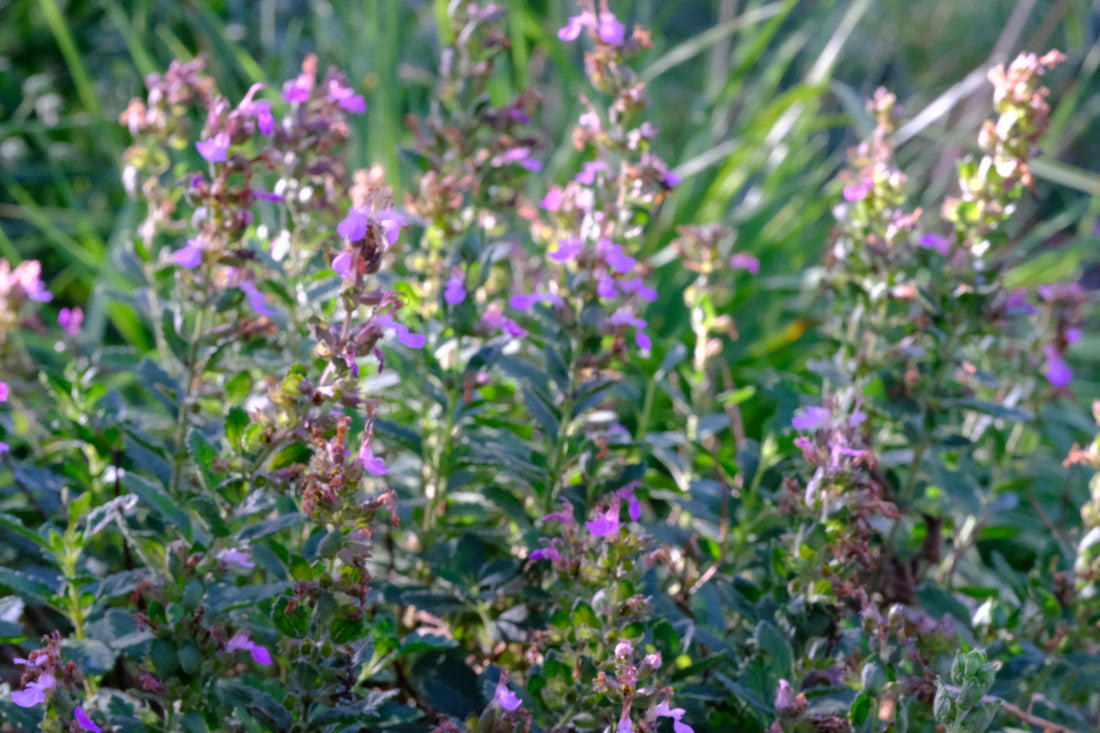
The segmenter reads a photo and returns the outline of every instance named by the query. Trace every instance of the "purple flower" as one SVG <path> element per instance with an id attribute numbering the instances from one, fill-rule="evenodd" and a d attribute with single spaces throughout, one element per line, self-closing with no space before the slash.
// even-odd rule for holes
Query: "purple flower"
<path id="1" fill-rule="evenodd" d="M 645 655 L 643 659 L 643 666 L 652 670 L 656 670 L 660 668 L 662 664 L 662 656 L 660 651 L 659 651 Z"/>
<path id="2" fill-rule="evenodd" d="M 922 236 L 919 242 L 919 246 L 926 248 L 935 250 L 945 257 L 950 254 L 952 247 L 951 242 L 947 239 L 935 233 L 929 232 Z"/>
<path id="3" fill-rule="evenodd" d="M 582 242 L 577 237 L 569 237 L 565 239 L 559 240 L 557 249 L 549 254 L 550 259 L 560 263 L 564 263 L 572 261 L 576 258 L 583 248 Z"/>
<path id="4" fill-rule="evenodd" d="M 682 718 L 686 711 L 681 708 L 670 709 L 667 699 L 654 707 L 653 712 L 657 717 L 671 717 L 674 721 L 674 733 L 694 733 L 693 729 L 688 725 L 682 722 Z"/>
<path id="5" fill-rule="evenodd" d="M 1053 345 L 1048 345 L 1043 349 L 1047 362 L 1046 377 L 1053 386 L 1061 388 L 1067 386 L 1072 379 L 1074 372 L 1072 368 L 1065 362 L 1062 356 Z"/>
<path id="6" fill-rule="evenodd" d="M 657 291 L 653 288 L 646 286 L 642 277 L 639 276 L 635 278 L 617 281 L 618 286 L 621 291 L 628 294 L 635 293 L 648 302 L 656 302 L 658 295 Z"/>
<path id="7" fill-rule="evenodd" d="M 610 45 L 617 45 L 623 42 L 625 34 L 625 28 L 611 12 L 601 12 L 600 16 L 598 30 L 598 35 L 601 41 Z"/>
<path id="8" fill-rule="evenodd" d="M 347 216 L 337 227 L 337 233 L 353 242 L 364 239 L 367 235 L 369 226 L 373 224 L 381 228 L 387 244 L 391 246 L 396 242 L 399 236 L 401 227 L 407 224 L 405 217 L 394 209 L 383 210 L 373 216 L 369 215 L 365 207 L 352 207 Z"/>
<path id="9" fill-rule="evenodd" d="M 570 17 L 566 25 L 558 31 L 558 38 L 564 41 L 573 41 L 577 39 L 584 28 L 592 23 L 592 18 L 588 14 L 582 13 L 582 14 Z"/>
<path id="10" fill-rule="evenodd" d="M 1066 330 L 1064 335 L 1066 342 L 1071 344 L 1079 341 L 1082 337 L 1082 330 L 1079 328 L 1071 328 Z"/>
<path id="11" fill-rule="evenodd" d="M 0 453 L 6 453 L 10 451 L 10 446 L 6 442 L 0 441 Z"/>
<path id="12" fill-rule="evenodd" d="M 786 712 L 794 711 L 796 708 L 796 698 L 792 687 L 786 679 L 780 679 L 774 702 L 774 705 L 777 711 Z"/>
<path id="13" fill-rule="evenodd" d="M 292 103 L 299 102 L 305 102 L 309 100 L 312 88 L 312 80 L 308 75 L 304 74 L 295 79 L 287 81 L 284 85 L 283 93 L 285 100 Z"/>
<path id="14" fill-rule="evenodd" d="M 74 712 L 74 717 L 78 725 L 82 730 L 91 732 L 92 733 L 102 733 L 102 729 L 94 723 L 80 706 L 77 706 Z"/>
<path id="15" fill-rule="evenodd" d="M 426 342 L 426 336 L 412 333 L 407 326 L 397 322 L 389 314 L 379 316 L 378 321 L 384 328 L 392 328 L 398 340 L 407 347 L 417 349 L 423 348 Z"/>
<path id="16" fill-rule="evenodd" d="M 584 522 L 586 527 L 595 537 L 606 537 L 619 530 L 619 500 L 616 496 L 612 501 L 610 506 L 603 512 L 597 512 L 593 520 Z"/>
<path id="17" fill-rule="evenodd" d="M 448 304 L 455 305 L 461 304 L 467 296 L 467 292 L 464 286 L 463 277 L 460 269 L 457 273 L 453 273 L 451 277 L 447 281 L 444 292 L 444 299 Z"/>
<path id="18" fill-rule="evenodd" d="M 560 561 L 561 557 L 555 541 L 547 541 L 544 537 L 541 541 L 546 545 L 544 547 L 534 550 L 530 554 L 529 559 L 534 560 L 548 559 L 554 562 Z"/>
<path id="19" fill-rule="evenodd" d="M 252 189 L 252 193 L 258 198 L 265 201 L 280 203 L 285 200 L 283 196 L 279 194 L 267 192 L 259 189 Z"/>
<path id="20" fill-rule="evenodd" d="M 88 713 L 84 712 L 84 708 L 80 708 L 78 704 L 77 709 L 73 711 L 73 716 L 76 720 L 76 724 L 80 726 L 80 731 L 91 731 L 91 733 L 103 733 L 103 729 L 94 722 L 88 717 Z"/>
<path id="21" fill-rule="evenodd" d="M 758 258 L 746 252 L 739 252 L 732 256 L 729 264 L 734 269 L 740 269 L 747 270 L 750 274 L 754 275 L 758 274 L 760 265 Z"/>
<path id="22" fill-rule="evenodd" d="M 345 250 L 334 257 L 331 264 L 332 268 L 336 273 L 341 275 L 344 279 L 350 279 L 354 277 L 352 266 L 353 265 L 352 250 Z"/>
<path id="23" fill-rule="evenodd" d="M 679 185 L 682 181 L 680 176 L 673 172 L 667 172 L 664 177 L 665 183 L 669 188 L 674 187 Z"/>
<path id="24" fill-rule="evenodd" d="M 503 685 L 499 685 L 496 694 L 496 700 L 501 707 L 510 712 L 514 711 L 522 705 L 522 702 L 515 693 Z"/>
<path id="25" fill-rule="evenodd" d="M 496 328 L 515 338 L 522 338 L 529 333 L 513 320 L 503 315 L 498 306 L 492 306 L 483 314 L 480 320 L 481 324 L 486 328 Z"/>
<path id="26" fill-rule="evenodd" d="M 196 147 L 203 158 L 209 162 L 227 162 L 227 154 L 230 143 L 229 133 L 221 132 L 214 136 L 211 140 L 201 141 L 196 143 Z"/>
<path id="27" fill-rule="evenodd" d="M 628 310 L 620 310 L 610 316 L 606 322 L 613 327 L 633 327 L 636 329 L 635 340 L 640 349 L 647 351 L 652 350 L 652 343 L 650 339 L 642 330 L 647 326 L 647 322 L 643 319 L 637 318 Z"/>
<path id="28" fill-rule="evenodd" d="M 362 444 L 358 453 L 357 458 L 362 464 L 365 470 L 375 476 L 382 476 L 392 471 L 384 465 L 382 458 L 374 455 L 369 444 L 369 440 L 365 440 Z"/>
<path id="29" fill-rule="evenodd" d="M 634 728 L 632 722 L 626 717 L 622 717 L 617 725 L 615 733 L 634 733 Z"/>
<path id="30" fill-rule="evenodd" d="M 0 381 L 0 402 L 6 402 L 10 395 L 10 390 L 8 386 L 5 381 Z"/>
<path id="31" fill-rule="evenodd" d="M 393 246 L 396 242 L 400 234 L 400 228 L 407 225 L 406 218 L 400 213 L 393 209 L 389 209 L 378 213 L 375 217 L 375 221 L 381 226 L 386 241 L 389 246 Z"/>
<path id="32" fill-rule="evenodd" d="M 251 87 L 238 106 L 238 111 L 255 117 L 261 133 L 268 137 L 273 133 L 274 119 L 271 110 L 271 102 L 264 100 L 254 101 L 254 94 L 264 88 L 265 84 L 258 82 Z"/>
<path id="33" fill-rule="evenodd" d="M 336 80 L 330 80 L 328 90 L 328 94 L 329 100 L 334 102 L 344 111 L 355 114 L 360 114 L 365 113 L 366 109 L 365 99 L 361 95 L 355 94 L 353 89 L 344 85 Z"/>
<path id="34" fill-rule="evenodd" d="M 538 161 L 530 158 L 530 149 L 527 147 L 516 147 L 499 154 L 491 160 L 492 167 L 499 167 L 510 164 L 518 163 L 529 170 L 536 171 L 541 170 L 542 164 Z"/>
<path id="35" fill-rule="evenodd" d="M 634 491 L 639 482 L 632 482 L 616 491 L 617 496 L 628 501 L 628 514 L 632 521 L 639 522 L 641 515 L 641 507 L 640 503 L 636 497 Z"/>
<path id="36" fill-rule="evenodd" d="M 200 238 L 188 239 L 186 246 L 178 250 L 173 253 L 173 258 L 178 265 L 188 269 L 192 269 L 199 266 L 202 262 L 203 244 Z"/>
<path id="37" fill-rule="evenodd" d="M 598 132 L 602 130 L 602 125 L 599 115 L 592 111 L 588 111 L 581 114 L 578 119 L 578 124 L 595 132 Z"/>
<path id="38" fill-rule="evenodd" d="M 560 521 L 564 523 L 568 526 L 574 525 L 573 506 L 565 499 L 563 498 L 560 500 L 563 507 L 561 511 L 548 514 L 543 517 L 543 521 Z"/>
<path id="39" fill-rule="evenodd" d="M 1037 312 L 1034 306 L 1027 302 L 1026 297 L 1026 291 L 1022 290 L 1016 290 L 1010 292 L 1005 302 L 1006 307 L 1013 310 L 1021 310 L 1027 314 L 1034 314 Z"/>
<path id="40" fill-rule="evenodd" d="M 595 181 L 595 175 L 599 172 L 606 170 L 607 166 L 603 161 L 585 162 L 582 171 L 575 178 L 576 182 L 586 185 L 592 185 Z"/>
<path id="41" fill-rule="evenodd" d="M 605 276 L 598 279 L 597 294 L 602 298 L 615 298 L 619 293 L 615 287 L 615 281 L 610 276 Z"/>
<path id="42" fill-rule="evenodd" d="M 846 201 L 855 202 L 866 198 L 872 189 L 872 185 L 870 181 L 864 180 L 855 185 L 845 186 L 843 190 L 843 196 Z"/>
<path id="43" fill-rule="evenodd" d="M 277 313 L 266 305 L 266 295 L 259 290 L 253 282 L 249 281 L 240 283 L 239 288 L 248 296 L 251 307 L 261 315 L 268 316 L 273 316 Z"/>
<path id="44" fill-rule="evenodd" d="M 512 296 L 509 302 L 510 306 L 518 310 L 529 310 L 534 304 L 540 300 L 538 293 L 526 294 L 517 293 Z"/>
<path id="45" fill-rule="evenodd" d="M 626 274 L 632 270 L 636 264 L 636 260 L 622 252 L 622 245 L 614 244 L 609 239 L 604 239 L 599 241 L 599 251 L 603 254 L 608 265 L 613 269 L 622 274 Z"/>
<path id="46" fill-rule="evenodd" d="M 259 664 L 266 665 L 270 665 L 273 663 L 272 658 L 269 652 L 265 647 L 261 646 L 250 640 L 248 632 L 241 631 L 229 640 L 226 647 L 227 651 L 231 652 L 239 650 L 245 650 L 249 651 L 254 661 Z"/>
<path id="47" fill-rule="evenodd" d="M 83 318 L 83 312 L 81 308 L 77 307 L 72 309 L 68 308 L 62 308 L 59 313 L 58 318 L 58 323 L 67 335 L 74 338 L 79 334 Z"/>
<path id="48" fill-rule="evenodd" d="M 563 197 L 562 190 L 558 188 L 551 188 L 539 205 L 545 210 L 555 212 L 559 210 L 562 204 Z"/>
<path id="49" fill-rule="evenodd" d="M 255 567 L 255 563 L 249 559 L 246 546 L 243 551 L 235 548 L 229 548 L 222 551 L 219 555 L 219 559 L 226 563 L 234 563 L 250 569 Z"/>
<path id="50" fill-rule="evenodd" d="M 56 686 L 56 680 L 51 674 L 42 674 L 34 681 L 28 682 L 23 691 L 13 691 L 11 695 L 12 700 L 17 706 L 24 707 L 31 707 L 45 701 L 45 691 L 52 689 Z"/>
<path id="51" fill-rule="evenodd" d="M 802 415 L 795 416 L 792 420 L 792 426 L 798 430 L 812 430 L 816 429 L 829 420 L 831 413 L 827 408 L 812 406 L 805 408 Z"/>
<path id="52" fill-rule="evenodd" d="M 362 207 L 352 207 L 347 216 L 337 227 L 337 231 L 339 235 L 348 239 L 353 242 L 361 240 L 366 237 L 369 220 L 366 210 Z"/>

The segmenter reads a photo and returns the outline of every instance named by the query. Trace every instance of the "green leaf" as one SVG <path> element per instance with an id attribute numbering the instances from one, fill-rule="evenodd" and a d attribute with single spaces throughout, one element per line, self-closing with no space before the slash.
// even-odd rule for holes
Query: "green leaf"
<path id="1" fill-rule="evenodd" d="M 225 423 L 225 429 L 226 435 L 230 443 L 238 450 L 242 450 L 241 438 L 245 430 L 251 423 L 251 419 L 246 411 L 239 407 L 232 407 L 227 416 Z"/>
<path id="2" fill-rule="evenodd" d="M 189 541 L 193 541 L 193 533 L 189 514 L 160 487 L 150 482 L 138 474 L 127 472 L 122 481 L 124 486 L 135 494 L 170 526 L 174 527 Z"/>
<path id="3" fill-rule="evenodd" d="M 57 590 L 60 586 L 61 580 L 60 576 L 56 576 L 53 586 L 24 572 L 0 566 L 0 587 L 6 587 L 27 601 L 32 601 L 38 605 L 49 605 L 53 604 Z"/>

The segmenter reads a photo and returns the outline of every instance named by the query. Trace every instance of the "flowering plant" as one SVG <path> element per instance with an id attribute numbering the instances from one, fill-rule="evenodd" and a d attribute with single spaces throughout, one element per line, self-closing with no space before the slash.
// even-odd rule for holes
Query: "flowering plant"
<path id="1" fill-rule="evenodd" d="M 830 189 L 836 226 L 806 287 L 817 338 L 791 374 L 757 373 L 736 361 L 754 314 L 735 305 L 770 272 L 766 254 L 730 222 L 694 221 L 665 236 L 665 203 L 690 194 L 689 167 L 669 167 L 641 66 L 655 39 L 606 0 L 582 0 L 557 32 L 558 55 L 582 54 L 586 85 L 573 128 L 556 154 L 535 89 L 501 96 L 494 75 L 513 61 L 503 8 L 462 1 L 444 4 L 439 80 L 426 115 L 409 117 L 411 182 L 401 191 L 381 164 L 356 169 L 348 147 L 372 101 L 364 86 L 311 54 L 281 87 L 255 83 L 237 100 L 224 95 L 200 58 L 173 62 L 119 118 L 133 140 L 122 156 L 122 181 L 142 212 L 116 262 L 130 286 L 110 292 L 141 315 L 149 347 L 90 340 L 82 304 L 53 309 L 50 276 L 38 261 L 0 262 L 0 457 L 8 486 L 0 505 L 5 544 L 0 555 L 0 716 L 12 730 L 609 732 L 986 730 L 998 720 L 1068 732 L 1097 726 L 1100 482 L 1078 474 L 1100 465 L 1091 425 L 1073 402 L 1075 347 L 1083 337 L 1091 298 L 1079 283 L 1021 279 L 1012 216 L 1023 197 L 1036 192 L 1035 163 L 1054 97 L 1044 85 L 1066 57 L 1026 54 L 989 72 L 995 111 L 941 206 L 925 213 L 897 162 L 898 99 L 880 89 L 867 106 L 875 125 Z M 49 334 L 55 356 L 43 360 L 30 333 Z"/>

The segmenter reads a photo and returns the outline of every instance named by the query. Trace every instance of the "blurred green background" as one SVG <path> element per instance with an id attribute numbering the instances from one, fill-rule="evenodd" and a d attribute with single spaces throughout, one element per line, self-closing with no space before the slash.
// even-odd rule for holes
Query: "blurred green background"
<path id="1" fill-rule="evenodd" d="M 1035 198 L 1025 198 L 1015 224 L 1022 258 L 1014 278 L 1025 285 L 1065 276 L 1080 277 L 1093 289 L 1100 284 L 1094 227 L 1100 208 L 1097 168 L 1100 5 L 1080 0 L 615 0 L 611 7 L 621 18 L 653 28 L 653 46 L 637 66 L 650 83 L 651 115 L 662 131 L 655 148 L 685 179 L 649 231 L 646 246 L 657 264 L 661 298 L 674 302 L 684 281 L 668 245 L 680 224 L 724 221 L 738 233 L 735 249 L 752 251 L 762 259 L 761 275 L 731 297 L 741 337 L 731 357 L 760 372 L 792 369 L 804 359 L 812 335 L 813 291 L 800 288 L 825 248 L 837 186 L 831 183 L 849 146 L 870 128 L 861 103 L 881 84 L 898 94 L 907 124 L 900 132 L 899 163 L 909 172 L 917 202 L 928 208 L 953 184 L 953 161 L 975 146 L 977 127 L 992 112 L 985 68 L 1022 50 L 1062 49 L 1070 61 L 1050 76 L 1055 109 Z M 140 214 L 121 189 L 119 159 L 129 140 L 116 119 L 131 97 L 144 94 L 143 76 L 165 69 L 171 60 L 202 53 L 222 92 L 234 100 L 257 80 L 277 92 L 311 50 L 327 65 L 342 67 L 368 102 L 368 113 L 356 120 L 353 163 L 382 162 L 400 196 L 412 173 L 398 152 L 411 141 L 404 115 L 426 113 L 434 84 L 446 0 L 363 0 L 359 2 L 288 0 L 0 0 L 0 255 L 13 260 L 40 258 L 56 297 L 54 305 L 85 304 L 106 317 L 89 319 L 99 338 L 140 343 L 146 335 L 123 305 L 111 302 L 99 285 L 126 285 L 114 264 Z M 500 103 L 531 83 L 544 97 L 542 124 L 552 145 L 544 155 L 549 176 L 563 175 L 575 152 L 568 133 L 578 113 L 580 49 L 555 38 L 573 4 L 556 0 L 501 0 L 509 13 L 512 65 L 499 69 L 493 92 Z M 1085 399 L 1100 397 L 1094 364 L 1100 361 L 1100 336 L 1088 335 L 1070 354 L 1081 375 L 1074 386 Z M 674 325 L 654 319 L 656 328 L 670 333 Z"/>

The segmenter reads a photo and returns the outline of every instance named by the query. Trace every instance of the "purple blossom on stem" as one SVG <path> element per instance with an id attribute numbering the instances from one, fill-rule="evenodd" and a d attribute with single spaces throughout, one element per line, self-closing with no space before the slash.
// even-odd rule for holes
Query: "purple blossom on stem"
<path id="1" fill-rule="evenodd" d="M 1074 371 L 1064 360 L 1062 356 L 1054 345 L 1048 345 L 1044 347 L 1044 352 L 1047 361 L 1046 376 L 1051 385 L 1061 388 L 1067 386 L 1073 378 Z"/>
<path id="2" fill-rule="evenodd" d="M 534 561 L 544 559 L 548 559 L 554 562 L 560 561 L 561 556 L 557 546 L 556 540 L 548 540 L 544 537 L 541 541 L 545 546 L 534 550 L 530 554 L 529 559 Z"/>
<path id="3" fill-rule="evenodd" d="M 13 691 L 11 694 L 12 702 L 21 707 L 31 707 L 45 701 L 45 691 L 52 689 L 56 686 L 56 679 L 51 674 L 41 674 L 36 680 L 28 682 L 24 690 L 20 691 Z"/>
<path id="4" fill-rule="evenodd" d="M 489 308 L 481 317 L 480 322 L 485 328 L 498 329 L 515 338 L 522 338 L 529 333 L 513 320 L 503 315 L 499 307 L 494 305 Z"/>
<path id="5" fill-rule="evenodd" d="M 919 246 L 926 248 L 935 250 L 945 257 L 950 255 L 952 247 L 951 242 L 946 238 L 934 233 L 930 232 L 923 235 L 919 242 Z"/>
<path id="6" fill-rule="evenodd" d="M 584 28 L 591 25 L 594 20 L 590 14 L 585 13 L 569 17 L 565 26 L 558 31 L 558 38 L 564 41 L 573 41 L 578 38 Z"/>
<path id="7" fill-rule="evenodd" d="M 739 252 L 732 256 L 729 264 L 734 269 L 743 269 L 754 275 L 758 274 L 760 265 L 758 258 L 746 252 Z"/>
<path id="8" fill-rule="evenodd" d="M 257 288 L 255 284 L 250 281 L 245 281 L 238 286 L 248 297 L 251 306 L 258 314 L 266 316 L 273 316 L 277 313 L 266 305 L 266 300 L 267 296 Z"/>
<path id="9" fill-rule="evenodd" d="M 806 408 L 801 415 L 796 415 L 792 420 L 792 426 L 798 430 L 813 430 L 818 428 L 829 420 L 831 413 L 827 408 L 812 406 Z"/>
<path id="10" fill-rule="evenodd" d="M 351 279 L 354 277 L 353 266 L 353 254 L 351 250 L 345 250 L 334 257 L 331 264 L 333 270 L 344 278 Z"/>
<path id="11" fill-rule="evenodd" d="M 674 722 L 674 733 L 694 733 L 693 729 L 688 725 L 682 722 L 682 718 L 686 711 L 681 708 L 670 708 L 666 699 L 654 707 L 653 712 L 656 717 L 671 717 Z"/>
<path id="12" fill-rule="evenodd" d="M 0 380 L 0 402 L 6 402 L 8 399 L 10 394 L 10 390 L 6 382 Z M 19 661 L 19 658 L 13 661 Z"/>
<path id="13" fill-rule="evenodd" d="M 392 317 L 388 315 L 383 315 L 378 318 L 379 323 L 385 328 L 393 329 L 398 340 L 407 347 L 416 349 L 423 348 L 426 342 L 426 336 L 413 333 L 403 324 L 396 322 Z"/>
<path id="14" fill-rule="evenodd" d="M 347 216 L 340 223 L 337 227 L 337 231 L 339 235 L 348 239 L 353 242 L 361 240 L 366 237 L 369 222 L 369 218 L 364 207 L 351 207 Z"/>
<path id="15" fill-rule="evenodd" d="M 192 269 L 199 266 L 202 262 L 203 245 L 202 240 L 198 238 L 189 239 L 186 245 L 173 253 L 173 258 L 177 265 L 188 269 Z"/>
<path id="16" fill-rule="evenodd" d="M 563 194 L 561 189 L 555 187 L 550 189 L 540 203 L 541 208 L 545 210 L 555 212 L 561 209 L 563 198 Z"/>
<path id="17" fill-rule="evenodd" d="M 543 517 L 543 521 L 560 521 L 564 523 L 568 526 L 574 526 L 573 506 L 565 499 L 563 498 L 560 500 L 563 507 L 561 511 L 548 514 Z"/>
<path id="18" fill-rule="evenodd" d="M 374 455 L 370 447 L 370 441 L 369 437 L 362 442 L 357 458 L 363 465 L 364 470 L 375 476 L 380 476 L 388 473 L 392 470 L 384 466 L 382 458 Z"/>
<path id="19" fill-rule="evenodd" d="M 617 45 L 623 42 L 625 35 L 625 28 L 611 12 L 601 12 L 597 34 L 602 42 L 609 45 Z"/>
<path id="20" fill-rule="evenodd" d="M 606 163 L 602 161 L 584 162 L 582 173 L 581 171 L 575 178 L 576 181 L 584 185 L 593 185 L 595 181 L 595 177 L 597 173 L 604 171 L 607 167 Z"/>
<path id="21" fill-rule="evenodd" d="M 620 522 L 619 517 L 620 501 L 618 496 L 614 496 L 608 508 L 602 512 L 596 512 L 593 520 L 584 522 L 586 527 L 595 537 L 606 537 L 618 531 Z"/>
<path id="22" fill-rule="evenodd" d="M 283 90 L 284 99 L 289 102 L 293 103 L 308 102 L 311 93 L 313 81 L 311 75 L 303 74 L 292 80 L 285 82 Z"/>
<path id="23" fill-rule="evenodd" d="M 85 712 L 81 706 L 75 707 L 74 718 L 80 728 L 85 731 L 89 731 L 92 733 L 102 733 L 102 729 L 97 725 L 90 718 Z"/>
<path id="24" fill-rule="evenodd" d="M 266 136 L 270 136 L 273 132 L 274 120 L 271 109 L 271 102 L 264 100 L 254 101 L 254 96 L 256 92 L 264 88 L 265 84 L 258 82 L 252 86 L 238 106 L 238 110 L 244 114 L 256 117 L 258 127 L 261 133 Z"/>
<path id="25" fill-rule="evenodd" d="M 598 246 L 600 252 L 604 257 L 608 265 L 613 269 L 621 274 L 625 274 L 631 271 L 635 267 L 636 263 L 635 259 L 623 253 L 621 245 L 615 244 L 607 239 L 601 239 Z"/>
<path id="26" fill-rule="evenodd" d="M 1026 300 L 1026 291 L 1022 290 L 1017 290 L 1010 292 L 1005 302 L 1006 307 L 1013 310 L 1018 310 L 1031 316 L 1037 312 L 1035 307 Z"/>
<path id="27" fill-rule="evenodd" d="M 1083 334 L 1081 328 L 1071 328 L 1066 330 L 1064 335 L 1066 342 L 1071 344 L 1080 341 Z"/>
<path id="28" fill-rule="evenodd" d="M 226 647 L 227 651 L 232 652 L 239 650 L 245 650 L 249 651 L 254 661 L 259 664 L 266 665 L 272 665 L 273 661 L 269 651 L 264 647 L 250 640 L 249 632 L 241 631 L 229 640 Z"/>
<path id="29" fill-rule="evenodd" d="M 227 162 L 227 155 L 230 144 L 230 139 L 228 133 L 224 132 L 220 132 L 211 139 L 197 142 L 196 147 L 201 156 L 209 162 Z"/>
<path id="30" fill-rule="evenodd" d="M 615 298 L 618 294 L 618 290 L 616 289 L 614 279 L 608 276 L 599 277 L 597 288 L 597 294 L 602 298 Z"/>
<path id="31" fill-rule="evenodd" d="M 522 702 L 515 693 L 502 684 L 497 689 L 495 698 L 499 705 L 505 710 L 509 712 L 517 710 L 522 704 Z"/>
<path id="32" fill-rule="evenodd" d="M 355 114 L 362 114 L 366 112 L 366 105 L 365 100 L 362 95 L 355 94 L 354 90 L 337 80 L 334 79 L 329 81 L 328 90 L 328 97 L 330 101 L 335 102 L 343 111 Z"/>
<path id="33" fill-rule="evenodd" d="M 583 247 L 582 241 L 575 237 L 570 237 L 558 241 L 558 246 L 554 251 L 549 254 L 549 258 L 555 262 L 564 263 L 572 261 L 579 255 Z"/>
<path id="34" fill-rule="evenodd" d="M 643 330 L 647 325 L 646 321 L 633 315 L 629 310 L 620 310 L 613 314 L 608 319 L 608 324 L 614 327 L 633 327 L 636 329 L 635 340 L 640 349 L 647 351 L 652 350 L 652 343 L 649 337 L 645 334 Z"/>
<path id="35" fill-rule="evenodd" d="M 259 199 L 266 201 L 277 203 L 281 203 L 285 200 L 283 196 L 279 194 L 268 192 L 258 189 L 252 189 L 252 193 Z"/>
<path id="36" fill-rule="evenodd" d="M 243 549 L 231 548 L 222 551 L 219 555 L 219 559 L 226 563 L 234 563 L 246 568 L 251 569 L 255 567 L 255 563 L 250 559 L 247 550 L 247 546 Z"/>
<path id="37" fill-rule="evenodd" d="M 854 185 L 845 186 L 843 190 L 843 196 L 846 201 L 850 202 L 854 202 L 865 199 L 872 189 L 872 182 L 864 180 Z"/>
<path id="38" fill-rule="evenodd" d="M 642 276 L 618 281 L 617 286 L 623 293 L 632 294 L 636 293 L 640 297 L 649 302 L 656 302 L 658 295 L 657 291 L 653 288 L 645 285 Z"/>
<path id="39" fill-rule="evenodd" d="M 618 722 L 615 733 L 634 733 L 634 726 L 628 717 L 622 717 Z"/>
<path id="40" fill-rule="evenodd" d="M 445 301 L 451 305 L 457 305 L 462 303 L 467 296 L 467 292 L 464 286 L 463 274 L 460 268 L 456 268 L 446 283 L 443 296 Z"/>
<path id="41" fill-rule="evenodd" d="M 627 500 L 628 504 L 628 514 L 632 521 L 638 522 L 641 517 L 641 506 L 639 501 L 635 495 L 634 490 L 640 483 L 635 481 L 617 490 L 616 494 L 619 498 Z"/>
<path id="42" fill-rule="evenodd" d="M 58 323 L 67 335 L 74 338 L 79 334 L 83 319 L 83 312 L 81 308 L 77 307 L 72 309 L 68 308 L 62 308 L 59 313 L 58 318 Z"/>

